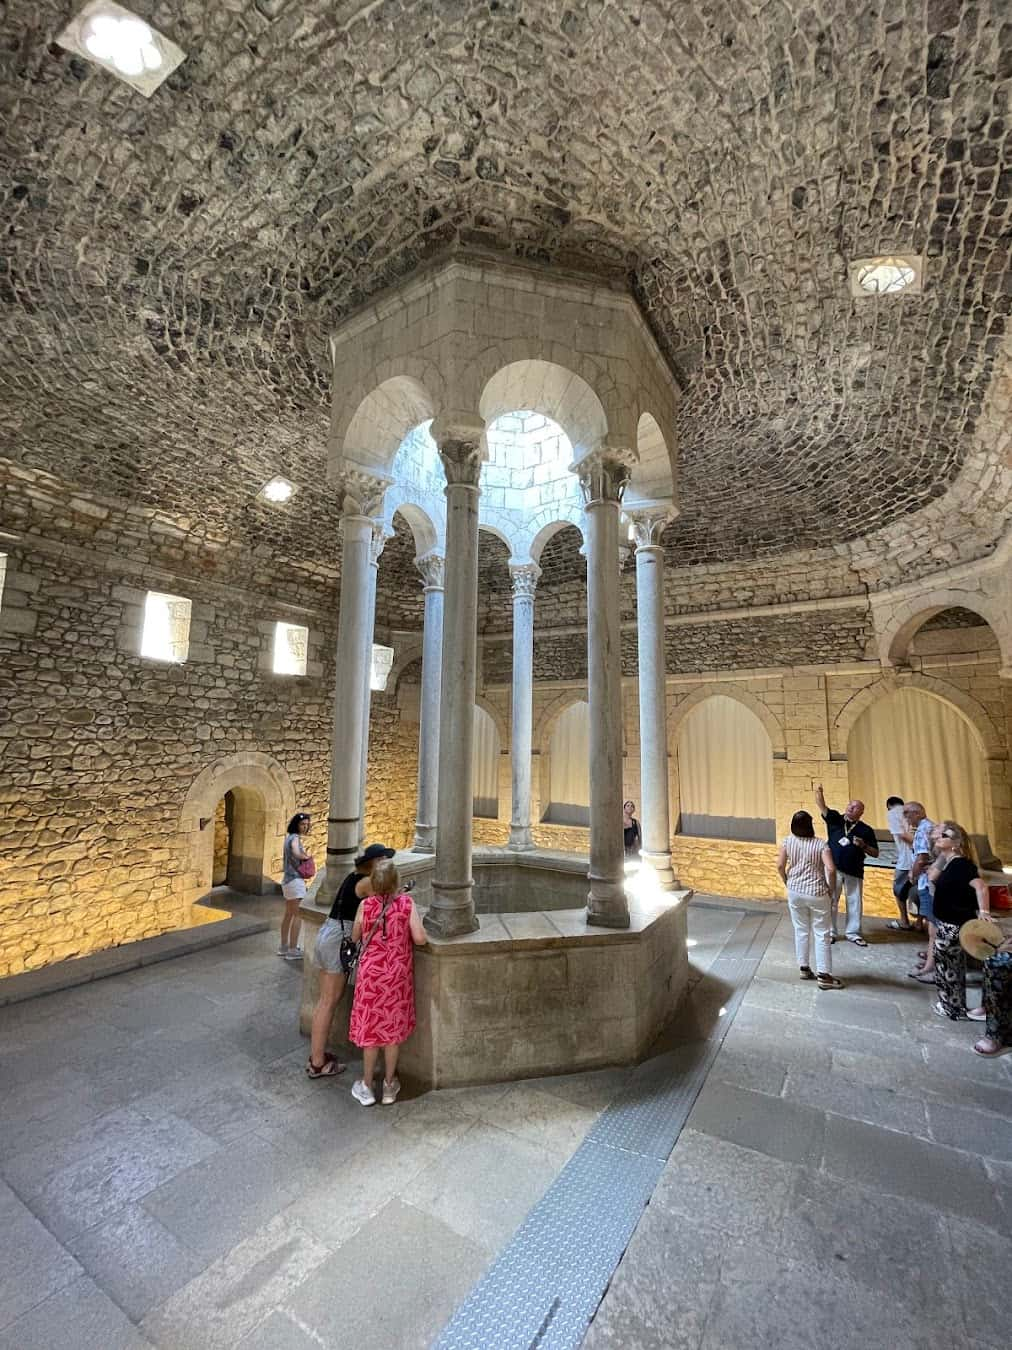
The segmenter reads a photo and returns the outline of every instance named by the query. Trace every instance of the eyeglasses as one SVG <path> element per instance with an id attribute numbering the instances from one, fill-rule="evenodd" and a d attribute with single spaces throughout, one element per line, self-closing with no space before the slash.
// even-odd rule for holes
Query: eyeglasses
<path id="1" fill-rule="evenodd" d="M 946 830 L 941 831 L 941 836 L 946 838 L 955 839 L 959 837 L 956 833 Z"/>

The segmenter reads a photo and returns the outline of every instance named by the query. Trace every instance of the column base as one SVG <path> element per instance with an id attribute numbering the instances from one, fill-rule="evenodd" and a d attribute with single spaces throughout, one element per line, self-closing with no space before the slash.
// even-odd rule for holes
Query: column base
<path id="1" fill-rule="evenodd" d="M 672 890 L 678 888 L 678 882 L 673 870 L 672 861 L 670 853 L 655 853 L 641 850 L 641 857 L 642 863 L 651 867 L 655 873 L 659 884 L 662 890 Z"/>
<path id="2" fill-rule="evenodd" d="M 436 825 L 425 825 L 418 823 L 416 827 L 415 836 L 410 851 L 416 853 L 431 854 L 436 851 Z"/>
<path id="3" fill-rule="evenodd" d="M 440 938 L 451 938 L 477 931 L 479 924 L 474 909 L 472 894 L 473 881 L 450 887 L 450 900 L 445 895 L 446 885 L 433 881 L 433 896 L 432 901 L 423 919 L 423 928 L 433 936 Z"/>
<path id="4" fill-rule="evenodd" d="M 615 882 L 591 878 L 591 888 L 588 894 L 586 921 L 589 926 L 623 929 L 631 926 L 627 899 L 623 885 Z"/>
<path id="5" fill-rule="evenodd" d="M 507 847 L 514 851 L 529 851 L 534 850 L 536 846 L 529 826 L 520 826 L 511 824 Z"/>

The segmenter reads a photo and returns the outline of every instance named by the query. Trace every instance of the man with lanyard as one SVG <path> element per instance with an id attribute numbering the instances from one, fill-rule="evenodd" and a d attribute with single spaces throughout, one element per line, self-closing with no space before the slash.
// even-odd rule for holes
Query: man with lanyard
<path id="1" fill-rule="evenodd" d="M 837 870 L 837 881 L 833 899 L 833 942 L 837 939 L 837 912 L 841 889 L 846 896 L 846 938 L 856 946 L 864 947 L 868 945 L 861 933 L 865 857 L 877 857 L 879 853 L 877 837 L 872 829 L 861 821 L 865 808 L 863 802 L 855 799 L 848 803 L 843 813 L 827 806 L 822 784 L 816 788 L 815 798 L 818 809 L 826 823 L 829 844 Z"/>

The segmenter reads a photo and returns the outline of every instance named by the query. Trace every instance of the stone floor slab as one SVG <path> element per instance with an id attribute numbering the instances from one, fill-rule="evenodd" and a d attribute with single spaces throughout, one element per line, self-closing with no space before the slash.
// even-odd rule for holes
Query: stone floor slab
<path id="1" fill-rule="evenodd" d="M 436 1218 L 453 1231 L 486 1251 L 490 1256 L 499 1251 L 547 1189 L 565 1161 L 565 1155 L 554 1153 L 480 1121 L 402 1189 L 401 1199 Z"/>
<path id="2" fill-rule="evenodd" d="M 663 1208 L 679 1217 L 688 1232 L 696 1225 L 737 1236 L 756 1235 L 775 1228 L 788 1206 L 797 1173 L 797 1166 L 689 1127 L 683 1130 L 651 1200 L 651 1206 Z"/>
<path id="3" fill-rule="evenodd" d="M 72 1240 L 69 1248 L 91 1277 L 136 1323 L 152 1308 L 162 1302 L 201 1272 L 205 1264 L 137 1202 L 120 1210 L 113 1218 Z"/>
<path id="4" fill-rule="evenodd" d="M 929 1101 L 927 1105 L 927 1115 L 933 1137 L 942 1143 L 989 1158 L 1012 1163 L 1012 1113 L 1001 1115 L 973 1108 Z"/>
<path id="5" fill-rule="evenodd" d="M 711 1076 L 704 1087 L 688 1119 L 688 1127 L 696 1131 L 711 1134 L 787 1162 L 817 1166 L 822 1156 L 825 1116 L 823 1112 L 798 1103 L 742 1089 L 714 1080 Z"/>
<path id="6" fill-rule="evenodd" d="M 82 1276 L 56 1292 L 0 1332 L 0 1350 L 150 1350 L 150 1343 L 106 1294 L 89 1277 Z"/>
<path id="7" fill-rule="evenodd" d="M 288 1218 L 279 1215 L 232 1249 L 148 1315 L 140 1324 L 146 1336 L 157 1346 L 170 1350 L 192 1347 L 202 1350 L 229 1350 L 262 1324 L 268 1316 L 308 1278 L 333 1257 L 330 1249 Z"/>
<path id="8" fill-rule="evenodd" d="M 81 1266 L 5 1184 L 0 1183 L 0 1328 L 6 1327 L 54 1293 L 77 1280 L 83 1272 Z"/>
<path id="9" fill-rule="evenodd" d="M 824 1170 L 845 1181 L 853 1181 L 890 1194 L 921 1201 L 949 1213 L 977 1219 L 991 1227 L 1000 1228 L 1003 1216 L 992 1185 L 980 1161 L 969 1154 L 867 1124 L 832 1115 L 827 1118 Z"/>
<path id="10" fill-rule="evenodd" d="M 786 1099 L 803 1103 L 811 1107 L 926 1138 L 930 1137 L 924 1103 L 915 1096 L 898 1091 L 888 1086 L 867 1086 L 830 1075 L 791 1071 L 787 1077 L 783 1093 Z"/>
<path id="11" fill-rule="evenodd" d="M 329 1263 L 284 1301 L 282 1309 L 312 1336 L 320 1350 L 418 1350 L 426 1350 L 458 1302 L 477 1280 L 487 1260 L 486 1253 L 432 1217 L 394 1198 L 341 1251 L 341 1260 Z M 376 1273 L 384 1273 L 379 1296 Z"/>
<path id="12" fill-rule="evenodd" d="M 223 1156 L 211 1158 L 188 1169 L 146 1196 L 143 1206 L 185 1246 L 207 1261 L 237 1245 L 243 1237 L 270 1221 L 311 1183 L 314 1169 L 305 1165 L 293 1166 L 284 1149 L 254 1135 L 232 1141 Z"/>

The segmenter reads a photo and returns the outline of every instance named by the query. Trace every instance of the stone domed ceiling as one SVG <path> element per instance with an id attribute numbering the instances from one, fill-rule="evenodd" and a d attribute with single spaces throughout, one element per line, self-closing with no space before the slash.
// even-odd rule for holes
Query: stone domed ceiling
<path id="1" fill-rule="evenodd" d="M 1008 109 L 1012 38 L 999 1 L 909 0 L 902 4 L 664 4 L 650 0 L 308 0 L 137 0 L 132 7 L 184 48 L 186 60 L 149 102 L 53 43 L 80 3 L 5 0 L 0 59 L 6 235 L 0 283 L 0 454 L 69 483 L 220 528 L 282 529 L 247 513 L 259 487 L 278 471 L 313 491 L 320 517 L 332 521 L 333 498 L 323 482 L 328 400 L 325 336 L 333 322 L 440 250 L 476 243 L 533 260 L 627 275 L 687 392 L 680 411 L 682 515 L 665 541 L 682 560 L 715 562 L 854 539 L 935 499 L 969 456 L 1009 312 L 1011 188 Z M 925 255 L 924 294 L 851 300 L 848 261 L 887 250 Z M 304 520 L 290 546 L 306 547 Z"/>

